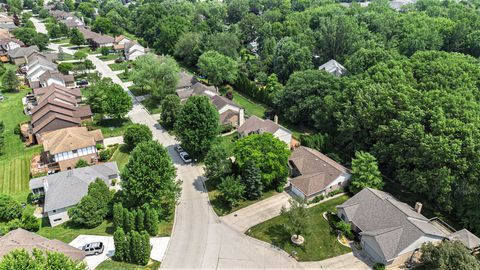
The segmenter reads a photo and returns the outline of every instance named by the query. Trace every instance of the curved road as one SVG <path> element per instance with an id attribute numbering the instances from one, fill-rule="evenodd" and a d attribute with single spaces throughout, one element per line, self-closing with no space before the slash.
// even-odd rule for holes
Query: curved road
<path id="1" fill-rule="evenodd" d="M 166 147 L 176 166 L 178 179 L 182 180 L 182 194 L 176 209 L 175 224 L 168 248 L 161 266 L 165 269 L 236 269 L 240 268 L 259 269 L 288 269 L 296 268 L 300 266 L 284 252 L 266 243 L 251 238 L 231 228 L 220 221 L 209 204 L 208 196 L 203 183 L 203 170 L 201 166 L 183 164 L 178 155 L 173 149 L 174 145 L 178 143 L 175 138 L 167 133 L 148 112 L 133 96 L 134 106 L 128 115 L 134 123 L 143 123 L 150 127 L 156 140 Z M 109 77 L 128 91 L 127 84 L 123 83 L 107 64 L 93 55 L 86 57 L 91 60 L 103 77 Z M 45 25 L 33 17 L 32 20 L 38 32 L 46 32 Z M 51 49 L 58 51 L 58 44 L 49 44 Z M 72 53 L 69 49 L 63 49 L 67 53 Z"/>

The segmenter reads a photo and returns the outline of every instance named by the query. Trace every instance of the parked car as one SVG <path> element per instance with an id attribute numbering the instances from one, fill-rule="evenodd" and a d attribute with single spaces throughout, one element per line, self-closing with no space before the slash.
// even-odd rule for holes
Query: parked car
<path id="1" fill-rule="evenodd" d="M 182 160 L 187 164 L 192 162 L 192 160 L 187 152 L 180 152 L 179 154 Z"/>
<path id="2" fill-rule="evenodd" d="M 85 253 L 86 256 L 92 255 L 96 255 L 95 256 L 100 254 L 103 253 L 104 249 L 104 246 L 102 242 L 94 242 L 92 243 L 86 244 L 86 245 L 82 247 L 82 249 Z"/>
<path id="3" fill-rule="evenodd" d="M 81 79 L 77 81 L 77 85 L 85 87 L 86 86 L 89 84 L 87 80 L 85 79 Z"/>
<path id="4" fill-rule="evenodd" d="M 185 152 L 183 148 L 179 145 L 175 146 L 174 149 L 175 149 L 177 153 Z"/>

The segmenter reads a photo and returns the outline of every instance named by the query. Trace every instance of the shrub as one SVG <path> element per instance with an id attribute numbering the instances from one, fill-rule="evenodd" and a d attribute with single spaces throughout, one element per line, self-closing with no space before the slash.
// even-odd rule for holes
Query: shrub
<path id="1" fill-rule="evenodd" d="M 101 151 L 99 155 L 99 157 L 100 161 L 108 161 L 110 159 L 111 155 L 110 149 L 106 149 L 102 151 Z"/>
<path id="2" fill-rule="evenodd" d="M 86 167 L 89 165 L 88 162 L 82 159 L 79 159 L 77 163 L 76 164 L 75 168 L 79 168 Z"/>
<path id="3" fill-rule="evenodd" d="M 222 125 L 220 128 L 221 133 L 227 133 L 233 130 L 233 126 L 229 124 L 224 124 L 226 125 Z"/>
<path id="4" fill-rule="evenodd" d="M 351 226 L 350 224 L 345 222 L 346 221 L 340 220 L 336 225 L 337 229 L 341 231 L 343 235 L 349 239 L 349 240 L 353 240 L 355 237 L 351 228 Z"/>
<path id="5" fill-rule="evenodd" d="M 19 202 L 16 201 L 11 197 L 7 195 L 0 194 L 0 221 L 8 221 L 19 218 L 21 216 L 22 212 L 22 207 Z"/>
<path id="6" fill-rule="evenodd" d="M 100 49 L 100 53 L 104 56 L 108 55 L 110 50 L 108 47 L 101 47 Z"/>
<path id="7" fill-rule="evenodd" d="M 229 100 L 233 100 L 234 96 L 234 95 L 232 91 L 227 91 L 227 94 L 226 92 L 225 97 L 229 99 Z"/>
<path id="8" fill-rule="evenodd" d="M 376 270 L 385 270 L 385 265 L 381 263 L 376 263 L 373 265 L 373 269 Z"/>
<path id="9" fill-rule="evenodd" d="M 104 145 L 99 143 L 100 144 L 96 144 L 96 146 L 97 150 L 101 150 L 105 148 L 105 146 Z"/>
<path id="10" fill-rule="evenodd" d="M 338 190 L 334 190 L 328 193 L 327 196 L 327 197 L 331 197 L 344 192 L 343 189 L 336 189 Z"/>
<path id="11" fill-rule="evenodd" d="M 21 130 L 20 125 L 16 125 L 14 128 L 14 134 L 16 135 L 20 135 L 21 134 Z"/>
<path id="12" fill-rule="evenodd" d="M 320 195 L 316 197 L 312 200 L 312 203 L 317 203 L 323 200 L 324 198 L 324 196 L 322 195 Z"/>

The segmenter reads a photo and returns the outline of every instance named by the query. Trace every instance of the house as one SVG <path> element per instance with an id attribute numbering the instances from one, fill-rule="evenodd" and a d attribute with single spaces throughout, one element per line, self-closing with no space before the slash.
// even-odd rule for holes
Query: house
<path id="1" fill-rule="evenodd" d="M 188 89 L 194 85 L 197 81 L 194 76 L 182 70 L 179 74 L 179 79 L 177 85 L 177 95 L 179 91 L 187 89 Z"/>
<path id="2" fill-rule="evenodd" d="M 128 61 L 132 61 L 139 57 L 140 56 L 144 55 L 148 52 L 147 51 L 143 46 L 138 43 L 134 41 L 130 41 L 124 45 L 125 49 L 124 48 L 125 59 Z"/>
<path id="3" fill-rule="evenodd" d="M 74 28 L 84 26 L 84 22 L 80 19 L 74 16 L 73 16 L 62 20 L 59 21 L 67 26 L 67 28 Z"/>
<path id="4" fill-rule="evenodd" d="M 13 17 L 8 15 L 7 13 L 0 13 L 0 28 L 10 30 L 16 29 L 17 27 L 17 26 Z"/>
<path id="5" fill-rule="evenodd" d="M 133 41 L 123 35 L 118 35 L 120 36 L 116 36 L 114 41 L 114 45 L 113 49 L 117 51 L 123 51 L 125 48 L 125 44 L 130 42 Z"/>
<path id="6" fill-rule="evenodd" d="M 91 43 L 94 38 L 100 35 L 100 34 L 97 33 L 92 31 L 89 29 L 83 26 L 79 27 L 76 28 L 83 34 L 83 35 L 85 39 L 88 43 Z"/>
<path id="7" fill-rule="evenodd" d="M 319 70 L 324 70 L 329 73 L 335 76 L 339 77 L 343 76 L 347 73 L 347 69 L 335 60 L 331 59 L 333 60 L 330 60 L 319 67 Z"/>
<path id="8" fill-rule="evenodd" d="M 35 54 L 30 55 L 27 60 L 27 72 L 26 76 L 29 82 L 29 83 L 37 81 L 39 81 L 41 75 L 48 71 L 52 71 L 53 72 L 58 71 L 57 69 L 57 65 L 52 62 L 49 60 L 44 56 L 43 55 L 34 53 Z"/>
<path id="9" fill-rule="evenodd" d="M 227 98 L 219 95 L 215 95 L 211 97 L 212 104 L 216 107 L 219 114 L 220 122 L 221 125 L 230 125 L 236 128 L 242 125 L 245 121 L 244 116 L 244 109 L 235 104 L 234 102 Z"/>
<path id="10" fill-rule="evenodd" d="M 55 18 L 57 20 L 62 20 L 73 17 L 71 13 L 65 11 L 59 10 L 50 10 L 49 12 L 51 16 Z"/>
<path id="11" fill-rule="evenodd" d="M 8 55 L 12 63 L 18 66 L 27 63 L 27 57 L 33 53 L 34 52 L 38 52 L 39 50 L 37 46 L 31 46 L 29 47 L 21 47 L 8 51 Z"/>
<path id="12" fill-rule="evenodd" d="M 78 88 L 70 88 L 57 84 L 51 84 L 45 87 L 35 88 L 33 90 L 33 94 L 39 99 L 46 94 L 57 91 L 67 95 L 69 95 L 75 98 L 77 102 L 81 102 L 82 95 L 81 90 Z"/>
<path id="13" fill-rule="evenodd" d="M 119 171 L 116 162 L 109 162 L 92 166 L 74 169 L 53 174 L 36 178 L 30 180 L 29 186 L 34 195 L 44 195 L 44 202 L 43 211 L 48 217 L 52 228 L 69 220 L 68 211 L 69 208 L 78 204 L 83 197 L 87 194 L 89 184 L 93 182 L 98 178 L 103 180 L 109 186 L 112 179 L 119 179 Z"/>
<path id="14" fill-rule="evenodd" d="M 289 181 L 291 190 L 294 194 L 303 199 L 309 200 L 319 195 L 325 195 L 334 190 L 346 187 L 348 184 L 351 175 L 348 169 L 325 155 L 314 149 L 302 146 L 294 149 L 289 159 L 289 163 L 292 173 L 292 179 Z"/>
<path id="15" fill-rule="evenodd" d="M 86 105 L 80 106 L 78 105 L 75 97 L 56 91 L 55 91 L 45 95 L 38 99 L 38 105 L 30 109 L 28 112 L 31 116 L 30 129 L 31 127 L 31 133 L 36 137 L 37 141 L 41 141 L 42 133 L 69 127 L 73 127 L 80 126 L 82 121 L 87 121 L 91 120 L 92 114 L 90 106 Z"/>
<path id="16" fill-rule="evenodd" d="M 0 238 L 0 259 L 12 251 L 19 249 L 23 249 L 31 253 L 34 249 L 38 249 L 43 251 L 52 252 L 56 252 L 61 253 L 65 255 L 71 259 L 78 262 L 82 261 L 85 257 L 85 252 L 81 250 L 55 239 L 48 239 L 37 234 L 23 229 L 19 228 L 9 232 Z"/>
<path id="17" fill-rule="evenodd" d="M 455 233 L 453 229 L 445 223 L 437 218 L 429 219 L 421 214 L 422 204 L 416 202 L 415 209 L 404 203 L 399 201 L 388 193 L 370 188 L 365 188 L 348 200 L 342 204 L 337 206 L 337 214 L 339 218 L 348 223 L 350 223 L 353 231 L 358 234 L 363 251 L 369 256 L 372 261 L 386 265 L 389 268 L 396 268 L 405 264 L 414 253 L 418 251 L 422 244 L 430 242 L 435 243 L 445 240 L 458 238 L 463 239 L 467 234 L 467 239 L 474 239 L 473 243 L 477 243 L 480 241 L 477 237 L 465 230 L 460 231 Z"/>
<path id="18" fill-rule="evenodd" d="M 112 47 L 114 44 L 114 38 L 110 36 L 106 35 L 98 35 L 92 39 L 90 43 L 90 44 L 93 48 L 108 47 Z"/>
<path id="19" fill-rule="evenodd" d="M 21 41 L 17 39 L 13 38 L 1 38 L 0 41 L 0 55 L 5 55 L 10 51 L 21 47 L 25 44 Z"/>
<path id="20" fill-rule="evenodd" d="M 72 87 L 75 86 L 74 76 L 70 74 L 66 75 L 61 73 L 57 70 L 46 70 L 38 79 L 39 87 L 46 87 L 55 84 L 68 87 Z M 37 85 L 31 85 L 31 87 L 35 86 Z"/>
<path id="21" fill-rule="evenodd" d="M 465 229 L 461 230 L 453 233 L 447 236 L 447 239 L 451 241 L 459 241 L 463 243 L 467 249 L 469 249 L 474 255 L 479 253 L 480 251 L 480 238 L 475 235 L 469 231 Z"/>
<path id="22" fill-rule="evenodd" d="M 276 116 L 274 121 L 268 119 L 264 120 L 256 116 L 252 116 L 246 120 L 237 130 L 240 136 L 243 137 L 247 136 L 251 134 L 261 134 L 265 132 L 271 133 L 277 138 L 285 143 L 290 148 L 292 145 L 292 133 L 287 129 L 278 124 L 278 119 Z"/>
<path id="23" fill-rule="evenodd" d="M 101 130 L 97 129 L 97 130 L 88 131 L 86 127 L 71 127 L 43 133 L 38 143 L 42 143 L 44 151 L 41 156 L 41 163 L 48 167 L 48 171 L 64 171 L 75 167 L 75 166 L 80 159 L 84 160 L 89 163 L 95 163 L 98 161 L 97 144 L 103 144 L 103 136 Z"/>

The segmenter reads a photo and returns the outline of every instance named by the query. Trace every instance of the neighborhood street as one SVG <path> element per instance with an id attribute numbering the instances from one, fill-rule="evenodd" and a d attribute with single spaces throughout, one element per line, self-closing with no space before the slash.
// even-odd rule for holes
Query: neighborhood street
<path id="1" fill-rule="evenodd" d="M 242 233 L 249 227 L 270 218 L 271 212 L 275 212 L 288 201 L 289 196 L 283 193 L 261 203 L 272 206 L 266 212 L 258 214 L 258 205 L 247 208 L 240 212 L 246 222 L 250 211 L 260 218 L 243 223 L 232 221 L 233 217 L 228 216 L 221 219 L 215 214 L 209 202 L 207 192 L 203 183 L 203 168 L 199 165 L 185 165 L 172 147 L 179 142 L 158 124 L 156 118 L 150 114 L 128 89 L 129 83 L 125 83 L 120 80 L 116 73 L 109 68 L 107 63 L 101 60 L 96 55 L 90 55 L 86 58 L 91 60 L 102 77 L 109 77 L 131 95 L 134 102 L 133 108 L 127 115 L 133 122 L 147 125 L 152 131 L 154 138 L 166 147 L 177 169 L 177 177 L 182 183 L 182 193 L 176 210 L 174 227 L 161 267 L 165 269 L 236 269 L 240 268 L 261 269 L 287 269 L 303 268 L 311 265 L 304 265 L 295 261 L 286 252 L 267 243 L 249 237 Z M 347 268 L 337 267 L 330 269 L 360 269 L 356 261 L 344 260 L 342 265 Z M 46 31 L 44 24 L 36 19 L 31 18 L 38 32 Z M 51 44 L 49 48 L 58 51 L 59 44 Z M 67 54 L 75 51 L 64 49 Z M 275 211 L 270 211 L 272 207 Z"/>

